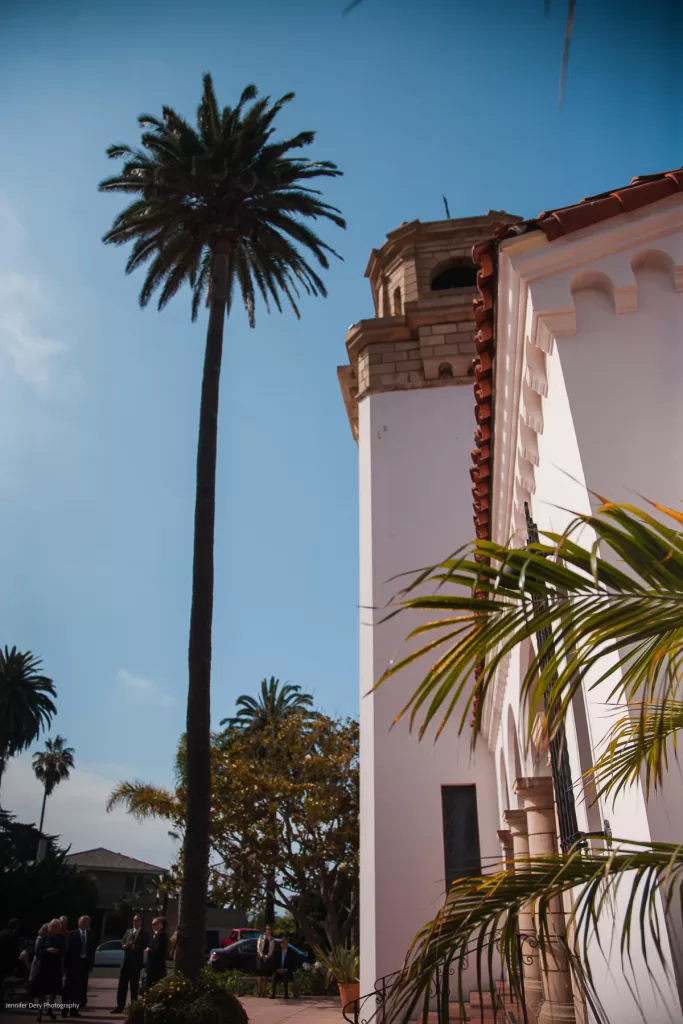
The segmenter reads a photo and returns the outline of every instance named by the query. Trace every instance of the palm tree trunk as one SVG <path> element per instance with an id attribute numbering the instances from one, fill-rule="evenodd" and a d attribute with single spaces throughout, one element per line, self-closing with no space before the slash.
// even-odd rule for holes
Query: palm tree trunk
<path id="1" fill-rule="evenodd" d="M 210 307 L 201 395 L 194 532 L 193 576 L 189 648 L 189 682 L 186 726 L 187 818 L 184 847 L 184 865 L 176 961 L 177 969 L 191 980 L 196 980 L 204 964 L 209 853 L 211 785 L 210 758 L 210 697 L 214 562 L 215 484 L 216 471 L 219 388 L 227 291 L 227 254 L 217 251 L 213 255 L 211 278 Z"/>
<path id="2" fill-rule="evenodd" d="M 45 785 L 44 789 L 44 793 L 42 805 L 40 822 L 39 829 L 40 833 L 44 832 L 43 831 L 43 826 L 46 807 L 46 802 L 48 794 L 47 785 Z"/>

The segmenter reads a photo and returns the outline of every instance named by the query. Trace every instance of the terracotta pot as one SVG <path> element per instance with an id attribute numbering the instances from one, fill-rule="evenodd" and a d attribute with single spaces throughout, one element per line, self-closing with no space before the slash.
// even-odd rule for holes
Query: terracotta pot
<path id="1" fill-rule="evenodd" d="M 341 1001 L 342 1009 L 349 1003 L 358 999 L 360 995 L 360 982 L 354 983 L 338 983 L 338 985 Z"/>

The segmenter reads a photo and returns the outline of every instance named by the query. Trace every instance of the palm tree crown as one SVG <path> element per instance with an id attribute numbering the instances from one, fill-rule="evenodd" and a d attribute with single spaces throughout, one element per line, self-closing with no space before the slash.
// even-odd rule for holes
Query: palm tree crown
<path id="1" fill-rule="evenodd" d="M 54 700 L 56 691 L 52 680 L 40 673 L 41 660 L 33 656 L 31 652 L 19 652 L 15 646 L 10 650 L 7 646 L 0 650 L 0 779 L 8 759 L 28 747 L 50 723 L 56 712 Z"/>
<path id="2" fill-rule="evenodd" d="M 270 680 L 262 679 L 260 695 L 256 698 L 242 694 L 236 701 L 238 711 L 236 716 L 223 719 L 220 724 L 232 728 L 248 728 L 258 732 L 270 727 L 277 728 L 280 722 L 295 713 L 300 713 L 305 720 L 312 720 L 319 715 L 313 708 L 313 698 L 310 694 L 302 693 L 300 686 L 287 683 L 281 687 L 278 679 L 271 676 Z"/>
<path id="3" fill-rule="evenodd" d="M 65 745 L 67 741 L 62 735 L 57 735 L 54 740 L 47 738 L 45 750 L 37 752 L 33 755 L 33 769 L 37 779 L 44 784 L 44 793 L 40 824 L 39 828 L 42 833 L 47 798 L 50 796 L 59 783 L 69 778 L 71 771 L 74 767 L 74 749 Z"/>
<path id="4" fill-rule="evenodd" d="M 316 162 L 290 154 L 312 143 L 315 133 L 308 131 L 278 142 L 271 141 L 275 116 L 295 96 L 291 92 L 271 105 L 268 97 L 257 101 L 257 90 L 252 84 L 244 90 L 236 107 L 218 108 L 210 74 L 204 76 L 204 90 L 195 128 L 169 107 L 164 107 L 162 119 L 147 115 L 140 116 L 142 150 L 123 144 L 110 146 L 108 156 L 125 161 L 120 173 L 99 184 L 102 192 L 124 192 L 136 197 L 116 219 L 103 241 L 117 245 L 135 242 L 125 269 L 129 273 L 151 260 L 140 296 L 140 304 L 146 306 L 155 290 L 161 287 L 158 305 L 161 310 L 186 281 L 193 291 L 192 315 L 195 320 L 203 297 L 210 304 L 212 256 L 221 249 L 227 257 L 227 287 L 226 314 L 230 315 L 234 285 L 237 281 L 252 327 L 254 323 L 256 290 L 261 293 L 267 309 L 270 297 L 280 311 L 282 294 L 286 296 L 298 317 L 298 285 L 310 294 L 326 294 L 324 283 L 299 252 L 297 244 L 310 252 L 324 269 L 328 267 L 327 253 L 336 255 L 300 218 L 326 218 L 345 228 L 338 210 L 317 198 L 320 193 L 305 184 L 314 178 L 339 176 L 341 172 L 330 161 Z"/>

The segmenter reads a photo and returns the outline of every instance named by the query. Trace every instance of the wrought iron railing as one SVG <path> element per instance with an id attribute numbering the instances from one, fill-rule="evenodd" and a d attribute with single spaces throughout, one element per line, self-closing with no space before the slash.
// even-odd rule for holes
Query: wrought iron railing
<path id="1" fill-rule="evenodd" d="M 497 986 L 492 993 L 496 1019 L 502 1024 L 529 1024 L 525 1003 L 523 969 L 532 962 L 534 954 L 528 951 L 538 947 L 538 941 L 535 935 L 519 934 L 517 940 L 518 977 L 521 994 L 508 984 L 509 991 L 500 991 Z M 342 1012 L 347 1024 L 394 1024 L 388 1017 L 390 1000 L 402 971 L 397 971 L 376 980 L 373 991 L 345 1005 Z M 434 1006 L 433 1012 L 435 1024 L 449 1024 L 450 1012 L 444 1015 L 444 1005 L 457 1006 L 460 1000 L 448 1000 L 453 987 L 450 980 L 469 967 L 467 953 L 458 965 L 442 965 L 437 968 L 429 992 L 429 1004 Z M 506 970 L 505 957 L 500 954 L 500 940 L 496 940 L 495 945 L 500 956 L 501 972 L 500 983 L 506 984 Z M 476 1024 L 477 1016 L 470 1010 L 466 1019 Z M 478 947 L 474 943 L 468 952 L 472 954 Z M 489 993 L 490 989 L 482 987 L 481 994 Z M 482 1016 L 487 1012 L 482 1005 Z"/>

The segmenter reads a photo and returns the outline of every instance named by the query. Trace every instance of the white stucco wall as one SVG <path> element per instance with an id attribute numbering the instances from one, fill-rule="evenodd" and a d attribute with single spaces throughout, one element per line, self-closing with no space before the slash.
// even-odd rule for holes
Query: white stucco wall
<path id="1" fill-rule="evenodd" d="M 483 744 L 471 757 L 469 731 L 460 738 L 454 721 L 434 745 L 433 732 L 420 743 L 403 722 L 390 731 L 391 723 L 423 677 L 418 668 L 407 669 L 370 696 L 365 696 L 390 662 L 404 652 L 404 638 L 417 621 L 412 615 L 400 615 L 380 625 L 386 604 L 402 585 L 391 577 L 438 562 L 473 536 L 469 470 L 474 421 L 471 387 L 448 387 L 371 395 L 359 404 L 360 530 L 361 843 L 361 992 L 371 992 L 376 978 L 399 969 L 416 931 L 434 915 L 441 903 L 445 890 L 441 785 L 476 784 L 481 855 L 484 864 L 501 859 L 496 833 L 499 823 L 493 756 Z"/>
<path id="2" fill-rule="evenodd" d="M 683 238 L 674 228 L 668 238 L 659 223 L 656 246 L 674 258 L 645 259 L 646 267 L 639 269 L 643 251 L 652 250 L 653 240 L 646 241 L 648 216 L 661 216 L 657 203 L 650 213 L 642 212 L 549 246 L 548 267 L 540 267 L 537 253 L 521 254 L 516 263 L 517 274 L 538 275 L 515 310 L 524 331 L 522 349 L 517 348 L 518 403 L 513 415 L 512 329 L 499 332 L 509 372 L 510 390 L 499 401 L 506 404 L 506 450 L 512 459 L 518 443 L 519 420 L 524 418 L 524 378 L 537 316 L 551 326 L 560 321 L 566 326 L 576 305 L 576 331 L 554 339 L 541 357 L 532 351 L 534 384 L 541 393 L 544 375 L 547 394 L 529 398 L 541 427 L 537 432 L 538 463 L 532 470 L 531 510 L 540 528 L 561 532 L 577 512 L 590 511 L 587 486 L 613 500 L 643 504 L 639 494 L 680 508 L 683 463 L 681 390 L 683 385 L 683 294 L 675 292 L 674 264 L 682 262 Z M 638 1021 L 683 1020 L 678 996 L 652 957 L 654 979 L 648 977 L 636 947 L 630 985 L 636 987 L 637 998 L 624 981 L 618 948 L 612 948 L 628 894 L 626 885 L 617 902 L 614 922 L 606 921 L 602 932 L 607 958 L 593 945 L 591 961 L 598 991 L 611 1020 L 632 1024 Z M 596 819 L 609 818 L 615 837 L 681 841 L 680 809 L 683 792 L 680 774 L 674 767 L 661 798 L 647 806 L 640 786 L 588 815 L 584 804 L 578 802 L 579 829 L 594 830 Z M 589 676 L 585 690 L 590 745 L 595 751 L 612 723 L 605 704 L 608 687 L 592 690 Z M 573 777 L 579 780 L 581 768 L 574 718 L 568 722 L 568 746 Z M 506 688 L 515 708 L 519 671 L 512 669 Z M 627 244 L 630 227 L 642 240 Z M 513 508 L 505 528 L 515 531 Z M 674 934 L 673 956 L 681 944 L 680 935 Z M 592 259 L 581 263 L 581 246 Z M 565 267 L 560 266 L 563 251 L 567 253 Z M 558 272 L 548 272 L 554 259 Z M 519 478 L 514 497 L 519 504 Z M 676 216 L 676 203 L 667 204 Z"/>

